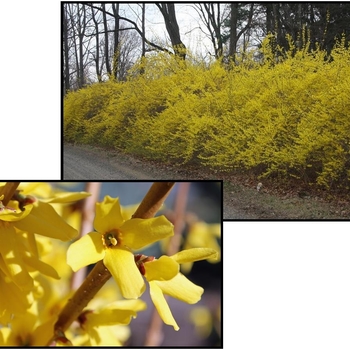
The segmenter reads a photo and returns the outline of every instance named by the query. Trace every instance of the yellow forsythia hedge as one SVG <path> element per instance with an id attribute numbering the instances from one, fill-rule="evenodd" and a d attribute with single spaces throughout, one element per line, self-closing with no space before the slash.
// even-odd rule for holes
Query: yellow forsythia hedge
<path id="1" fill-rule="evenodd" d="M 134 67 L 127 82 L 110 81 L 94 84 L 78 91 L 68 93 L 64 100 L 64 141 L 108 146 L 154 159 L 184 163 L 199 163 L 222 170 L 241 169 L 254 169 L 264 176 L 292 176 L 327 187 L 342 186 L 349 188 L 350 180 L 350 51 L 343 42 L 337 44 L 331 54 L 331 59 L 325 59 L 326 54 L 320 50 L 309 53 L 307 46 L 291 55 L 293 48 L 277 61 L 266 40 L 262 48 L 264 60 L 259 62 L 248 57 L 245 62 L 228 69 L 218 61 L 208 65 L 192 62 L 179 62 L 175 58 L 160 54 L 148 58 Z M 139 74 L 142 67 L 144 74 Z"/>

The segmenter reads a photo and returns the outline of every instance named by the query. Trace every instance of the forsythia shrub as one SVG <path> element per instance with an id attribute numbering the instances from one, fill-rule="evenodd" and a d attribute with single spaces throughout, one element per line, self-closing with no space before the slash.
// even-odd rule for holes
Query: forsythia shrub
<path id="1" fill-rule="evenodd" d="M 113 99 L 117 97 L 122 88 L 122 84 L 116 84 L 109 80 L 108 82 L 97 84 L 75 91 L 69 92 L 65 98 L 64 109 L 65 122 L 64 135 L 65 139 L 70 142 L 93 143 L 101 141 L 101 134 L 107 129 L 106 120 L 109 112 L 108 105 L 114 101 Z"/>
<path id="2" fill-rule="evenodd" d="M 290 50 L 283 53 L 280 48 L 271 49 L 271 37 L 267 37 L 260 50 L 261 60 L 254 59 L 253 53 L 237 65 L 227 69 L 218 61 L 207 65 L 189 61 L 183 62 L 162 53 L 144 59 L 133 67 L 128 81 L 123 83 L 115 82 L 97 84 L 68 95 L 65 99 L 65 140 L 71 142 L 96 143 L 113 146 L 120 149 L 154 159 L 176 161 L 181 163 L 194 162 L 224 170 L 237 168 L 258 169 L 263 176 L 291 176 L 327 187 L 338 185 L 349 186 L 350 145 L 348 112 L 350 108 L 350 53 L 344 39 L 335 46 L 330 57 L 320 49 L 311 51 L 307 43 L 298 51 L 289 38 Z"/>

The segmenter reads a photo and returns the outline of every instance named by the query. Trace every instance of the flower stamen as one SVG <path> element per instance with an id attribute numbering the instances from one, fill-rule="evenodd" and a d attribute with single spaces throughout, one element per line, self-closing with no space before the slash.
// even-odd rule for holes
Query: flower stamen
<path id="1" fill-rule="evenodd" d="M 117 240 L 116 235 L 114 232 L 109 232 L 105 234 L 103 238 L 103 242 L 106 247 L 112 247 L 117 246 L 118 242 L 118 238 Z"/>

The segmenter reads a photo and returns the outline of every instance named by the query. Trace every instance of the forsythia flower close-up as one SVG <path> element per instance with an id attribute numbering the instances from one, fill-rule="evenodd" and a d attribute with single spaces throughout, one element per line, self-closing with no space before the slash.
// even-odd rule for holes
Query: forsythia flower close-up
<path id="1" fill-rule="evenodd" d="M 6 182 L 0 183 L 0 346 L 185 346 L 221 346 L 221 320 L 216 317 L 222 305 L 221 225 L 222 215 L 221 208 L 222 182 L 140 182 L 134 183 L 122 182 L 90 183 Z M 197 304 L 206 311 L 208 333 L 188 332 L 196 324 L 195 309 L 191 304 Z M 216 193 L 209 205 L 202 199 L 198 188 L 209 188 Z"/>

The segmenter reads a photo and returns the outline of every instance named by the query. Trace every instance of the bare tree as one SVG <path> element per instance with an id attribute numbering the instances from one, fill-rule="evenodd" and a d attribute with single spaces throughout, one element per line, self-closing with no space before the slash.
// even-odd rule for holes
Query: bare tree
<path id="1" fill-rule="evenodd" d="M 154 3 L 159 9 L 163 16 L 165 22 L 166 28 L 170 38 L 171 42 L 175 55 L 179 57 L 185 61 L 186 55 L 186 47 L 181 40 L 179 28 L 176 17 L 175 7 L 175 3 Z"/>
<path id="2" fill-rule="evenodd" d="M 114 25 L 113 52 L 113 76 L 117 79 L 118 71 L 119 51 L 119 37 L 120 29 L 119 8 L 119 3 L 112 3 L 112 8 L 114 16 Z"/>
<path id="3" fill-rule="evenodd" d="M 147 39 L 145 35 L 145 31 L 144 31 L 138 27 L 137 23 L 129 18 L 122 16 L 119 15 L 119 19 L 133 26 L 126 28 L 122 29 L 125 30 L 134 30 L 143 38 L 145 42 L 148 46 L 158 50 L 172 54 L 172 52 L 166 48 L 158 45 L 151 41 Z M 104 9 L 104 10 L 100 7 L 98 7 L 92 3 L 86 3 L 85 2 L 86 6 L 90 6 L 90 7 L 104 12 L 110 16 L 114 18 L 114 14 Z"/>
<path id="4" fill-rule="evenodd" d="M 105 7 L 105 3 L 102 3 L 101 5 L 102 9 L 103 21 L 104 32 L 105 40 L 104 47 L 106 62 L 106 66 L 107 72 L 110 76 L 112 75 L 112 71 L 110 62 L 109 51 L 109 44 L 108 35 L 109 29 L 108 31 L 107 16 Z"/>
<path id="5" fill-rule="evenodd" d="M 224 43 L 222 30 L 223 26 L 226 21 L 228 16 L 224 10 L 227 4 L 213 3 L 200 3 L 193 5 L 198 14 L 202 23 L 203 23 L 208 32 L 208 34 L 202 30 L 210 39 L 213 45 L 215 58 L 218 59 L 223 56 L 223 47 Z"/>
<path id="6" fill-rule="evenodd" d="M 133 58 L 136 59 L 135 52 L 139 51 L 140 43 L 141 39 L 139 35 L 134 31 L 126 30 L 122 30 L 120 33 L 120 42 L 119 46 L 118 55 L 117 79 L 121 81 L 126 80 L 127 75 L 130 68 L 131 68 L 135 61 Z"/>
<path id="7" fill-rule="evenodd" d="M 231 2 L 230 32 L 229 43 L 229 56 L 232 62 L 235 62 L 236 58 L 237 48 L 237 43 L 240 38 L 247 30 L 251 28 L 252 22 L 253 17 L 254 3 L 249 4 L 249 10 L 248 15 L 246 20 L 246 24 L 239 28 L 238 25 L 239 11 L 241 4 L 235 2 Z M 243 6 L 247 6 L 245 3 Z"/>
<path id="8" fill-rule="evenodd" d="M 146 52 L 146 48 L 145 31 L 145 16 L 146 4 L 144 3 L 141 4 L 142 8 L 142 17 L 141 21 L 142 31 L 142 55 L 140 56 L 144 57 Z"/>
<path id="9" fill-rule="evenodd" d="M 63 89 L 63 93 L 66 94 L 66 92 L 70 90 L 70 79 L 69 58 L 69 54 L 68 33 L 68 22 L 65 9 L 62 12 L 63 32 L 63 50 L 64 68 L 63 77 L 64 75 Z"/>
<path id="10" fill-rule="evenodd" d="M 100 45 L 99 26 L 100 22 L 97 19 L 93 9 L 92 8 L 91 14 L 92 12 L 92 19 L 94 23 L 95 27 L 95 53 L 92 54 L 94 58 L 95 64 L 96 73 L 98 81 L 98 82 L 102 82 L 102 74 L 103 60 L 101 66 L 100 63 Z"/>
<path id="11" fill-rule="evenodd" d="M 89 34 L 92 29 L 89 22 L 91 21 L 90 14 L 86 13 L 89 12 L 84 4 L 77 4 L 67 3 L 63 10 L 66 13 L 62 17 L 65 19 L 67 27 L 66 39 L 68 44 L 64 55 L 66 70 L 65 70 L 69 77 L 69 87 L 74 89 L 83 87 L 87 81 L 87 68 L 90 64 L 89 49 L 90 51 L 91 37 Z"/>

